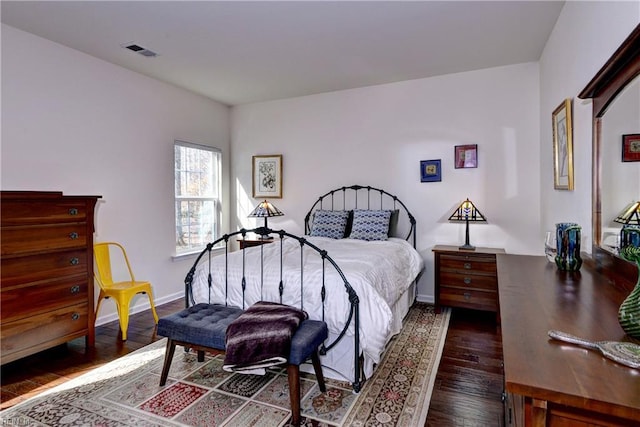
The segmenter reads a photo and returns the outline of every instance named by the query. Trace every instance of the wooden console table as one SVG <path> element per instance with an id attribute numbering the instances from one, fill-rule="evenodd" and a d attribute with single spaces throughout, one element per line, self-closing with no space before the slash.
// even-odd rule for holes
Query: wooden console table
<path id="1" fill-rule="evenodd" d="M 630 341 L 618 324 L 616 311 L 627 294 L 611 285 L 606 278 L 586 265 L 577 273 L 561 272 L 544 257 L 498 254 L 497 259 L 506 398 L 505 425 L 510 426 L 640 426 L 640 370 L 627 367 L 608 360 L 595 351 L 549 339 L 547 333 L 552 328 L 590 340 Z"/>

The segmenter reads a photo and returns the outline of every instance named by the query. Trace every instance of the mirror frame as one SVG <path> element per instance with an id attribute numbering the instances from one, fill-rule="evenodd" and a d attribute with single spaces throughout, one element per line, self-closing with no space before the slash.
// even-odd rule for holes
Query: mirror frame
<path id="1" fill-rule="evenodd" d="M 608 108 L 616 97 L 636 76 L 640 75 L 640 24 L 639 24 L 577 97 L 584 99 L 592 99 L 593 108 L 592 117 L 592 222 L 592 254 L 597 268 L 603 270 L 614 283 L 628 290 L 633 289 L 638 272 L 638 268 L 632 263 L 626 261 L 602 247 L 601 173 L 601 147 L 603 143 L 601 134 L 602 126 L 602 119 Z"/>

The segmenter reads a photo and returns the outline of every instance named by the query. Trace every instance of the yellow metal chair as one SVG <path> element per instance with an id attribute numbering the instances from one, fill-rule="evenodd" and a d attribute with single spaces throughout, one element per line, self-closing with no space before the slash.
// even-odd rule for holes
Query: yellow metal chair
<path id="1" fill-rule="evenodd" d="M 94 276 L 100 288 L 99 298 L 96 310 L 97 316 L 102 300 L 106 298 L 113 298 L 115 302 L 119 317 L 120 326 L 123 341 L 127 340 L 127 332 L 129 320 L 129 308 L 132 298 L 137 294 L 141 293 L 146 294 L 149 298 L 151 308 L 156 324 L 158 323 L 158 317 L 155 308 L 150 281 L 136 281 L 133 273 L 125 250 L 123 246 L 114 242 L 102 242 L 94 244 L 94 255 L 96 268 Z M 118 248 L 126 266 L 131 280 L 120 281 L 114 282 L 112 270 L 112 249 L 114 256 L 118 253 Z M 117 265 L 113 265 L 114 270 Z"/>

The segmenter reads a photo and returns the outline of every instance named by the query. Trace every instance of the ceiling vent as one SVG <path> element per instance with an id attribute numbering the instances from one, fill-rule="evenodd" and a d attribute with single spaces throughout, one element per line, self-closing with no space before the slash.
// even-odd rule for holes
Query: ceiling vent
<path id="1" fill-rule="evenodd" d="M 134 43 L 126 43 L 121 46 L 139 54 L 146 57 L 155 57 L 159 55 L 157 53 L 143 47 Z"/>

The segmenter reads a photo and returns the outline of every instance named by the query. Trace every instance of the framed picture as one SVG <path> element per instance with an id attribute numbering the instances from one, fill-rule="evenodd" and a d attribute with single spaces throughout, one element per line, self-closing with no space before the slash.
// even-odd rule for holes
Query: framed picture
<path id="1" fill-rule="evenodd" d="M 253 165 L 252 166 L 252 196 L 255 198 L 282 198 L 282 155 L 257 155 L 252 158 Z"/>
<path id="2" fill-rule="evenodd" d="M 441 181 L 441 159 L 435 160 L 422 160 L 420 163 L 420 170 L 421 182 L 437 182 Z"/>
<path id="3" fill-rule="evenodd" d="M 455 146 L 455 168 L 477 168 L 478 161 L 477 156 L 477 144 L 473 144 L 469 145 L 463 145 Z"/>
<path id="4" fill-rule="evenodd" d="M 640 161 L 640 134 L 628 134 L 626 135 L 622 135 L 622 162 L 631 162 Z"/>
<path id="5" fill-rule="evenodd" d="M 571 99 L 567 98 L 553 111 L 552 116 L 553 142 L 554 164 L 554 188 L 560 190 L 574 190 L 573 169 L 572 125 Z"/>

